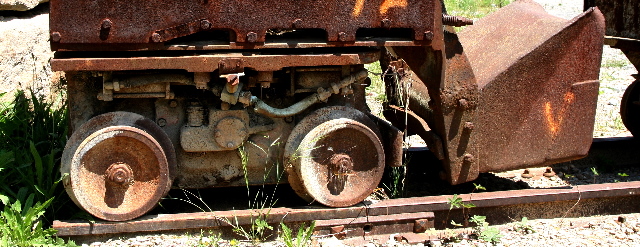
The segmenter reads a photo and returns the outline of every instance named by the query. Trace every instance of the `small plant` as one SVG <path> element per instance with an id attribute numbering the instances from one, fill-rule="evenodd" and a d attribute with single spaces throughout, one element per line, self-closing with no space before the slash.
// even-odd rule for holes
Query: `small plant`
<path id="1" fill-rule="evenodd" d="M 61 239 L 55 238 L 56 230 L 51 228 L 44 229 L 42 218 L 53 199 L 53 197 L 43 203 L 34 201 L 35 194 L 31 194 L 24 199 L 27 189 L 22 189 L 19 193 L 20 198 L 12 202 L 8 196 L 0 196 L 0 200 L 4 206 L 3 210 L 0 214 L 0 246 L 48 246 L 76 246 L 72 241 L 67 244 Z M 24 201 L 24 204 L 20 203 Z"/>
<path id="2" fill-rule="evenodd" d="M 490 227 L 488 222 L 486 222 L 486 216 L 473 215 L 469 220 L 471 222 L 476 224 L 474 231 L 481 240 L 495 244 L 499 242 L 502 236 L 499 230 L 495 227 Z"/>
<path id="3" fill-rule="evenodd" d="M 529 225 L 527 217 L 523 217 L 520 222 L 515 222 L 514 226 L 514 230 L 516 231 L 524 234 L 528 234 L 535 233 L 535 230 Z"/>
<path id="4" fill-rule="evenodd" d="M 593 174 L 593 183 L 597 182 L 596 181 L 597 176 L 599 176 L 599 173 L 595 167 L 591 167 L 590 169 Z"/>
<path id="5" fill-rule="evenodd" d="M 281 236 L 282 240 L 287 247 L 300 247 L 311 246 L 311 240 L 315 226 L 315 221 L 312 221 L 309 227 L 305 227 L 305 223 L 303 223 L 298 229 L 297 235 L 294 239 L 293 235 L 293 231 L 283 223 L 280 223 L 282 230 L 282 234 Z"/>
<path id="6" fill-rule="evenodd" d="M 210 229 L 206 235 L 209 237 L 205 237 L 205 234 L 203 230 L 201 230 L 200 233 L 198 241 L 195 246 L 210 247 L 216 247 L 220 246 L 220 243 L 222 239 L 221 237 L 221 233 L 214 234 Z"/>
<path id="7" fill-rule="evenodd" d="M 628 177 L 629 175 L 625 173 L 618 173 L 617 175 L 621 177 Z"/>

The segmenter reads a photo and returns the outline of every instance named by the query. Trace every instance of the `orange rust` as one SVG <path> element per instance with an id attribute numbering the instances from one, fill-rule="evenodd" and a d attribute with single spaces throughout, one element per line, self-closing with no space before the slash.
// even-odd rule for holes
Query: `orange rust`
<path id="1" fill-rule="evenodd" d="M 385 0 L 381 5 L 379 9 L 379 14 L 384 15 L 386 15 L 389 9 L 393 8 L 394 7 L 400 7 L 404 8 L 408 6 L 408 1 L 406 0 Z"/>
<path id="2" fill-rule="evenodd" d="M 361 13 L 364 6 L 364 1 L 366 0 L 356 0 L 356 3 L 352 12 L 352 16 L 355 17 L 359 17 Z"/>
<path id="3" fill-rule="evenodd" d="M 550 102 L 545 102 L 545 111 L 544 111 L 548 126 L 551 133 L 555 137 L 557 134 L 561 125 L 566 111 L 569 107 L 575 100 L 575 96 L 573 92 L 567 92 L 564 96 L 564 103 L 557 116 L 554 117 L 553 108 Z"/>

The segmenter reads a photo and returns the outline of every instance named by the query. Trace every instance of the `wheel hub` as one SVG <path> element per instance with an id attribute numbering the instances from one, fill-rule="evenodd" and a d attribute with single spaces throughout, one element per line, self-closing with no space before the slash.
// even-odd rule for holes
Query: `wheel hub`
<path id="1" fill-rule="evenodd" d="M 133 181 L 133 172 L 130 166 L 125 163 L 118 162 L 111 165 L 107 169 L 105 173 L 105 176 L 106 174 L 108 180 L 118 184 L 125 185 L 126 185 Z"/>

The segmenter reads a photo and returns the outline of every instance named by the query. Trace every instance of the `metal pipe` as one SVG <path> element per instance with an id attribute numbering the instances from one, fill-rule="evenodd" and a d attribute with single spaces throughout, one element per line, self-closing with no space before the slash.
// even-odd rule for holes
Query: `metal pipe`
<path id="1" fill-rule="evenodd" d="M 273 118 L 282 118 L 292 116 L 298 114 L 314 104 L 320 102 L 324 102 L 333 94 L 339 93 L 341 89 L 357 81 L 362 81 L 367 77 L 368 73 L 365 69 L 350 75 L 337 83 L 332 83 L 330 88 L 318 88 L 318 92 L 311 95 L 289 107 L 280 109 L 281 108 L 275 108 L 270 106 L 255 96 L 251 96 L 251 103 L 254 107 L 255 112 Z"/>

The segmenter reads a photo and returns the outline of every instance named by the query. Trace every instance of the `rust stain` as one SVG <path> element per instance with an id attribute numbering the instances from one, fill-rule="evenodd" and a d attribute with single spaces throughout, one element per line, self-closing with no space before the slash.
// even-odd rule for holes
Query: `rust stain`
<path id="1" fill-rule="evenodd" d="M 559 113 L 554 116 L 554 112 L 553 107 L 550 102 L 545 102 L 544 109 L 545 107 L 545 115 L 549 129 L 554 138 L 557 134 L 561 125 L 566 111 L 569 107 L 575 100 L 575 96 L 573 92 L 567 92 L 564 96 L 564 101 Z"/>
<path id="2" fill-rule="evenodd" d="M 408 6 L 408 1 L 406 0 L 385 0 L 381 5 L 379 9 L 379 13 L 382 15 L 386 15 L 389 9 L 393 8 L 394 7 L 400 7 L 404 8 Z"/>
<path id="3" fill-rule="evenodd" d="M 366 0 L 356 0 L 356 3 L 352 12 L 352 16 L 357 18 L 358 17 L 359 17 L 361 13 L 364 6 L 364 1 Z"/>

